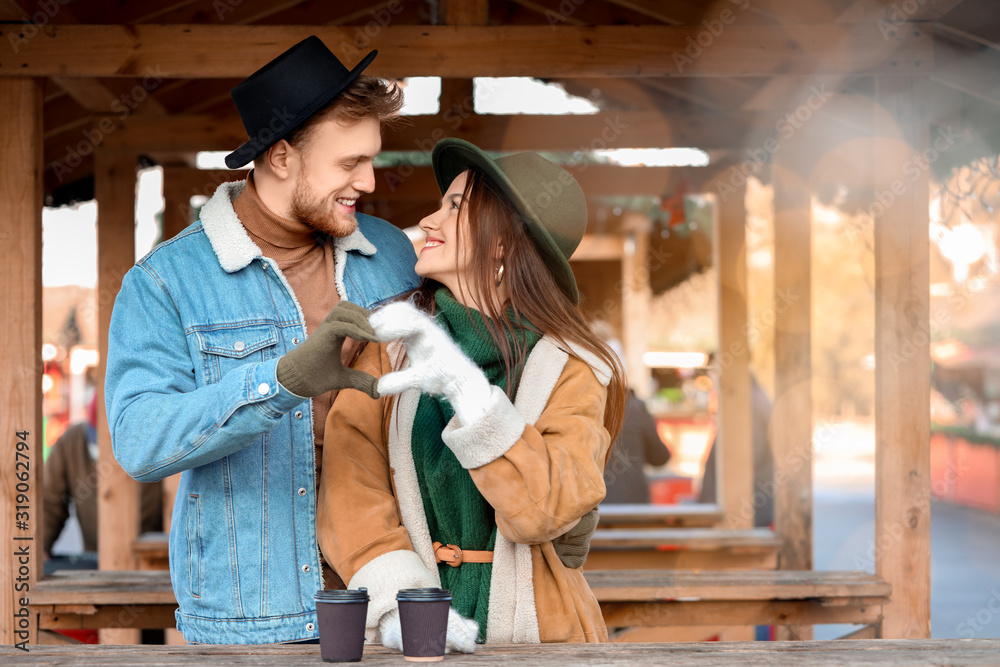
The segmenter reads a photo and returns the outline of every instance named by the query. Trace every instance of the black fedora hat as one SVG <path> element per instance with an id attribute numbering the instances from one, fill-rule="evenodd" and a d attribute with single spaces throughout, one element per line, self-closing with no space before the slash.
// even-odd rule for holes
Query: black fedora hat
<path id="1" fill-rule="evenodd" d="M 311 116 L 327 104 L 361 74 L 378 53 L 372 50 L 353 70 L 348 70 L 317 36 L 310 36 L 292 47 L 231 89 L 231 95 L 250 139 L 226 157 L 227 167 L 234 169 L 244 166 L 301 125 Z"/>

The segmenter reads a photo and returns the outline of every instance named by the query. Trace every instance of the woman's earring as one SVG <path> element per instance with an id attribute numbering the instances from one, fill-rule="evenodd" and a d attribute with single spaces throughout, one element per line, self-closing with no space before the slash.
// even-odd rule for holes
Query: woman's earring
<path id="1" fill-rule="evenodd" d="M 502 262 L 496 270 L 495 275 L 495 284 L 498 288 L 502 282 L 504 271 L 504 266 Z"/>

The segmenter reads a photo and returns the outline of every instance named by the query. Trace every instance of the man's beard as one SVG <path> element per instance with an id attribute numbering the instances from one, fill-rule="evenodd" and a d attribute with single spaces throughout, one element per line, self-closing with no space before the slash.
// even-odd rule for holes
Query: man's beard
<path id="1" fill-rule="evenodd" d="M 296 220 L 310 226 L 319 231 L 334 237 L 346 237 L 355 231 L 357 227 L 357 219 L 353 213 L 348 214 L 337 210 L 338 205 L 334 200 L 328 205 L 323 199 L 315 197 L 305 178 L 299 175 L 292 197 L 292 214 Z"/>

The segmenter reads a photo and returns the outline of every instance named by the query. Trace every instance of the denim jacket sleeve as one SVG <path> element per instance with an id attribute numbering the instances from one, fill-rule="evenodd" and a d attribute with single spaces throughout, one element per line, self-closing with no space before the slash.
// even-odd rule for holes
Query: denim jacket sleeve
<path id="1" fill-rule="evenodd" d="M 290 410 L 305 400 L 280 386 L 276 377 L 277 358 L 244 365 L 226 374 L 219 382 L 197 387 L 191 355 L 177 307 L 163 283 L 150 268 L 140 263 L 127 273 L 115 303 L 110 325 L 105 390 L 107 415 L 115 457 L 129 475 L 142 482 L 157 481 L 178 472 L 210 463 L 244 448 L 273 427 Z"/>

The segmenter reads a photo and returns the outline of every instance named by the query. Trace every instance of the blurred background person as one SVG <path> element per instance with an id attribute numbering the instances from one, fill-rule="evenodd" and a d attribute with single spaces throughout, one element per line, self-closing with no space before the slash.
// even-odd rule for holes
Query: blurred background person
<path id="1" fill-rule="evenodd" d="M 754 527 L 767 527 L 773 525 L 774 515 L 774 460 L 769 438 L 769 425 L 773 410 L 773 404 L 766 392 L 758 383 L 753 373 L 750 372 L 752 407 L 753 477 L 753 489 Z M 703 503 L 717 503 L 716 490 L 716 436 L 706 460 L 699 501 Z"/>
<path id="2" fill-rule="evenodd" d="M 663 466 L 670 460 L 671 452 L 659 436 L 654 419 L 647 409 L 645 403 L 630 390 L 621 431 L 611 451 L 611 456 L 605 467 L 604 476 L 607 492 L 602 504 L 650 503 L 649 482 L 644 472 L 644 465 Z"/>
<path id="3" fill-rule="evenodd" d="M 644 402 L 629 388 L 622 427 L 604 470 L 604 479 L 607 491 L 603 504 L 647 504 L 651 502 L 649 483 L 644 471 L 644 465 L 659 466 L 666 465 L 672 454 L 658 434 L 655 420 L 649 412 Z M 603 320 L 595 320 L 591 326 L 593 332 L 609 345 L 624 366 L 624 355 L 622 346 L 611 324 Z"/>
<path id="4" fill-rule="evenodd" d="M 97 497 L 99 474 L 97 463 L 98 448 L 96 434 L 96 393 L 87 406 L 87 421 L 71 425 L 53 445 L 44 465 L 44 527 L 43 542 L 46 561 L 52 556 L 52 548 L 70 519 L 73 505 L 82 536 L 82 544 L 78 552 L 95 554 L 98 549 Z M 162 489 L 159 483 L 141 484 L 141 532 L 156 532 L 162 530 Z M 92 564 L 96 568 L 96 557 Z"/>

